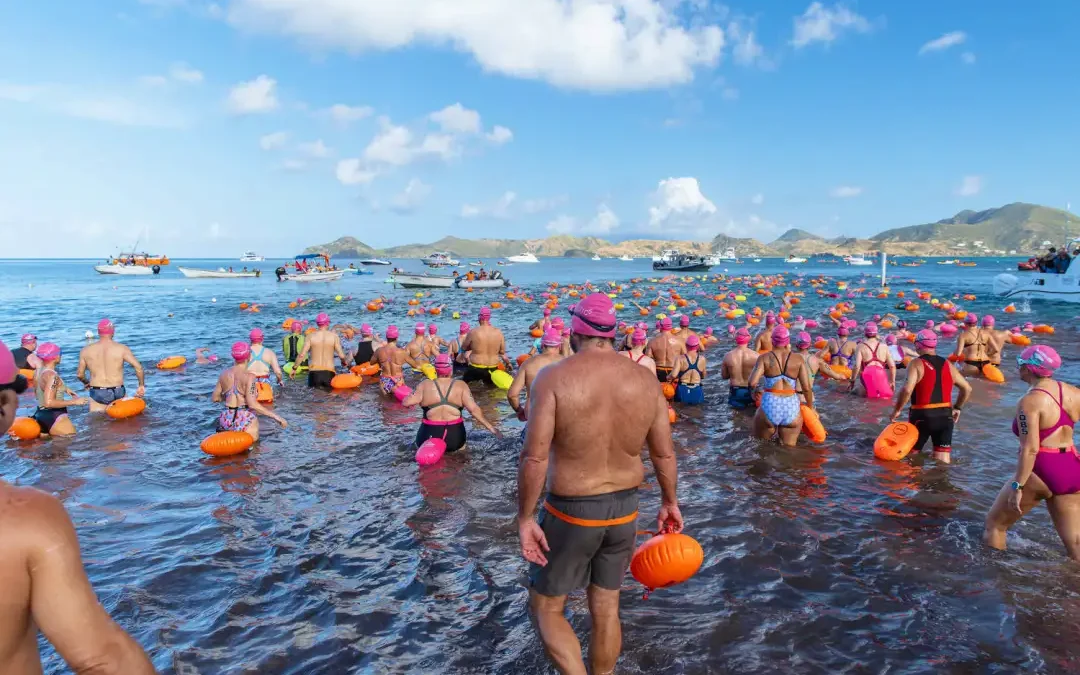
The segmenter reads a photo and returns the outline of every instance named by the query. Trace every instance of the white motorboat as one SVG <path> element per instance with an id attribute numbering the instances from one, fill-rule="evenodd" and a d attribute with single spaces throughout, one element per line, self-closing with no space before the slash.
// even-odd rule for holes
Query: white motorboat
<path id="1" fill-rule="evenodd" d="M 278 281 L 292 281 L 305 283 L 312 282 L 326 282 L 340 280 L 348 270 L 342 269 L 334 269 L 331 264 L 329 254 L 306 254 L 296 256 L 294 266 L 296 271 L 289 273 L 285 267 L 278 267 L 275 271 Z M 322 265 L 317 265 L 313 261 L 320 260 L 324 261 Z M 311 260 L 314 266 L 308 265 Z"/>
<path id="2" fill-rule="evenodd" d="M 498 271 L 491 272 L 490 278 L 469 280 L 463 276 L 457 277 L 454 286 L 463 289 L 485 289 L 509 287 L 511 284 L 509 279 L 503 278 L 502 273 Z"/>
<path id="3" fill-rule="evenodd" d="M 391 265 L 391 262 L 386 260 L 375 258 L 371 258 L 365 259 L 359 261 L 361 265 L 372 265 L 387 266 Z"/>
<path id="4" fill-rule="evenodd" d="M 226 269 L 210 270 L 184 267 L 180 266 L 178 269 L 186 278 L 258 278 L 261 274 L 260 270 L 238 272 L 225 270 Z"/>
<path id="5" fill-rule="evenodd" d="M 522 254 L 508 257 L 507 260 L 514 263 L 539 263 L 538 259 L 532 252 L 527 252 Z"/>
<path id="6" fill-rule="evenodd" d="M 951 259 L 947 260 L 937 261 L 938 266 L 939 265 L 953 265 L 958 263 L 960 261 L 957 259 Z"/>
<path id="7" fill-rule="evenodd" d="M 624 255 L 619 258 L 620 261 L 627 262 L 633 262 L 634 258 L 628 255 Z"/>
<path id="8" fill-rule="evenodd" d="M 793 255 L 789 255 L 785 262 L 789 264 L 799 264 L 806 263 L 807 259 L 802 257 L 798 257 Z"/>
<path id="9" fill-rule="evenodd" d="M 431 254 L 427 257 L 422 259 L 424 265 L 435 268 L 444 267 L 455 267 L 460 265 L 458 260 L 451 258 L 450 254 L 446 252 L 436 252 Z"/>
<path id="10" fill-rule="evenodd" d="M 738 262 L 734 247 L 728 247 L 724 252 L 713 257 L 714 265 L 723 262 Z"/>
<path id="11" fill-rule="evenodd" d="M 326 282 L 340 280 L 346 272 L 346 270 L 331 270 L 331 271 L 296 273 L 286 274 L 278 278 L 284 281 L 307 282 Z"/>
<path id="12" fill-rule="evenodd" d="M 144 276 L 157 274 L 161 271 L 158 266 L 150 267 L 138 265 L 105 264 L 94 266 L 94 270 L 100 274 L 107 275 L 119 275 Z"/>
<path id="13" fill-rule="evenodd" d="M 1078 281 L 1080 270 L 1074 272 L 1071 268 L 1065 274 L 1028 272 L 1021 277 L 1008 273 L 998 274 L 993 281 L 993 287 L 995 294 L 1007 299 L 1035 299 L 1059 302 L 1080 303 L 1080 285 Z"/>
<path id="14" fill-rule="evenodd" d="M 869 266 L 873 264 L 873 261 L 867 259 L 861 255 L 857 255 L 855 256 L 848 256 L 845 258 L 846 262 L 850 265 L 857 266 Z"/>
<path id="15" fill-rule="evenodd" d="M 602 260 L 601 257 L 595 254 L 594 254 L 591 259 L 593 261 L 600 261 Z"/>
<path id="16" fill-rule="evenodd" d="M 398 273 L 389 277 L 395 285 L 405 288 L 453 288 L 456 277 L 448 275 L 418 274 L 406 274 Z"/>
<path id="17" fill-rule="evenodd" d="M 265 257 L 254 252 L 249 251 L 244 253 L 239 260 L 242 262 L 260 262 L 265 261 Z"/>
<path id="18" fill-rule="evenodd" d="M 484 263 L 481 261 L 472 261 L 467 264 L 471 267 L 483 267 Z"/>
<path id="19" fill-rule="evenodd" d="M 760 258 L 754 258 L 752 262 L 759 263 L 763 260 Z"/>

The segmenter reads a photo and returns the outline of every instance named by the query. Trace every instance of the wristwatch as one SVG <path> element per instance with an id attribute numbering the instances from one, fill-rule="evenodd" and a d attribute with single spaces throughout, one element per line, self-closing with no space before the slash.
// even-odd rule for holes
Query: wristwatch
<path id="1" fill-rule="evenodd" d="M 1020 491 L 1022 490 L 1024 486 L 1018 482 L 1014 480 L 1011 484 L 1012 489 L 1015 491 Z"/>

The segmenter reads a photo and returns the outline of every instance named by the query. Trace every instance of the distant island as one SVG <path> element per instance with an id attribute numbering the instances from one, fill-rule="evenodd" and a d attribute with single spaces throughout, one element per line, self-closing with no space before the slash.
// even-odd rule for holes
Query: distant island
<path id="1" fill-rule="evenodd" d="M 781 257 L 789 255 L 849 255 L 883 251 L 890 255 L 971 257 L 980 256 L 1028 255 L 1046 248 L 1045 242 L 1060 245 L 1069 225 L 1078 221 L 1077 216 L 1059 209 L 1024 203 L 1015 203 L 979 212 L 966 210 L 938 222 L 886 230 L 868 239 L 847 237 L 825 238 L 800 229 L 791 229 L 767 245 L 753 238 L 741 238 L 719 235 L 709 242 L 638 239 L 614 243 L 599 238 L 562 235 L 530 240 L 444 238 L 429 244 L 413 244 L 377 250 L 349 235 L 330 243 L 309 247 L 304 253 L 325 253 L 344 259 L 375 257 L 394 258 L 423 258 L 437 251 L 445 251 L 461 258 L 503 258 L 529 251 L 540 257 L 622 257 L 651 257 L 667 249 L 677 249 L 683 253 L 706 254 L 733 249 L 739 257 Z"/>

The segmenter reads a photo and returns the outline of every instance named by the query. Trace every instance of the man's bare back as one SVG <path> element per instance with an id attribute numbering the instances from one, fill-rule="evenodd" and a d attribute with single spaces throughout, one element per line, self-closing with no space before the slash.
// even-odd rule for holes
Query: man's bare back
<path id="1" fill-rule="evenodd" d="M 670 370 L 678 357 L 686 352 L 685 343 L 677 337 L 669 332 L 664 332 L 650 340 L 644 353 L 654 360 L 656 369 Z"/>
<path id="2" fill-rule="evenodd" d="M 135 372 L 139 385 L 136 395 L 143 396 L 145 392 L 144 380 L 145 376 L 142 366 L 128 347 L 109 338 L 104 338 L 85 347 L 80 351 L 77 378 L 92 389 L 112 389 L 124 386 L 124 363 L 131 365 Z M 105 409 L 106 405 L 91 398 L 90 411 L 98 411 Z M 89 378 L 85 377 L 88 370 L 90 374 Z"/>
<path id="3" fill-rule="evenodd" d="M 518 413 L 518 417 L 523 421 L 527 420 L 527 401 L 521 399 L 524 393 L 526 400 L 537 376 L 542 369 L 565 359 L 556 347 L 555 349 L 547 349 L 525 361 L 518 370 L 507 393 L 507 398 L 511 405 Z"/>
<path id="4" fill-rule="evenodd" d="M 321 329 L 308 336 L 298 361 L 303 362 L 303 358 L 306 354 L 310 370 L 326 370 L 335 371 L 334 357 L 338 357 L 342 364 L 347 366 L 347 360 L 342 347 L 339 336 L 335 333 L 326 329 Z"/>
<path id="5" fill-rule="evenodd" d="M 724 356 L 722 363 L 722 378 L 729 380 L 731 386 L 743 387 L 748 386 L 749 379 L 759 356 L 755 351 L 744 345 L 739 345 Z"/>
<path id="6" fill-rule="evenodd" d="M 469 362 L 474 365 L 488 368 L 496 366 L 501 362 L 505 362 L 505 339 L 501 330 L 490 325 L 481 325 L 472 329 L 462 346 L 463 350 L 470 351 Z"/>

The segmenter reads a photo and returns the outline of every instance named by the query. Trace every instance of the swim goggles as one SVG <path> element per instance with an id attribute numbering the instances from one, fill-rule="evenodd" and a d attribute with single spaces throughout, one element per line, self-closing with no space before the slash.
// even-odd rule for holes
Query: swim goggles
<path id="1" fill-rule="evenodd" d="M 616 324 L 606 325 L 597 323 L 583 316 L 575 311 L 571 310 L 570 313 L 573 317 L 581 321 L 595 330 L 601 332 L 612 332 L 617 330 Z"/>
<path id="2" fill-rule="evenodd" d="M 0 384 L 0 391 L 9 390 L 13 391 L 16 395 L 21 394 L 27 390 L 28 386 L 28 381 L 25 376 L 18 374 L 12 382 L 4 384 Z"/>
<path id="3" fill-rule="evenodd" d="M 1017 368 L 1027 365 L 1033 366 L 1051 371 L 1056 370 L 1047 365 L 1041 353 L 1035 350 L 1028 358 L 1024 358 L 1021 354 L 1016 356 Z"/>

